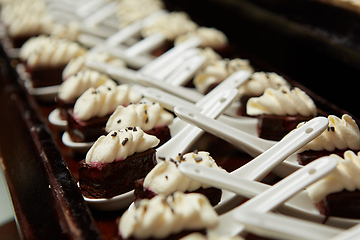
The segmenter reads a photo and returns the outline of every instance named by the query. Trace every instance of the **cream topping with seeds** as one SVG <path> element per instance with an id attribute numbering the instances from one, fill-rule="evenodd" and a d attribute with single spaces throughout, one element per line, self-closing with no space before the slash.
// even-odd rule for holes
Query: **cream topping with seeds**
<path id="1" fill-rule="evenodd" d="M 325 198 L 328 194 L 333 193 L 340 192 L 344 190 L 351 191 L 360 190 L 360 151 L 357 155 L 352 151 L 349 150 L 344 153 L 344 159 L 335 154 L 329 155 L 334 158 L 338 159 L 338 163 L 336 167 L 330 174 L 314 183 L 307 188 L 308 195 L 315 203 L 319 202 Z"/>
<path id="2" fill-rule="evenodd" d="M 59 98 L 63 100 L 70 101 L 76 100 L 79 97 L 88 89 L 92 87 L 96 88 L 102 85 L 111 88 L 116 88 L 117 84 L 111 79 L 106 75 L 96 71 L 88 69 L 88 70 L 79 71 L 77 74 L 71 76 L 65 81 L 61 85 L 58 94 Z"/>
<path id="3" fill-rule="evenodd" d="M 350 149 L 355 151 L 360 150 L 360 133 L 359 128 L 357 124 L 353 118 L 349 114 L 344 114 L 341 119 L 334 115 L 329 115 L 328 118 L 329 122 L 328 127 L 324 132 L 310 142 L 300 149 L 299 148 L 298 152 L 303 152 L 307 150 L 321 151 L 322 150 L 333 151 L 337 149 L 341 150 Z M 302 126 L 305 123 L 299 123 L 298 127 Z"/>
<path id="4" fill-rule="evenodd" d="M 41 36 L 31 38 L 27 41 L 24 44 L 21 48 L 19 54 L 22 61 L 26 62 L 27 65 L 33 68 L 39 67 L 54 66 L 60 66 L 65 65 L 74 57 L 80 56 L 86 53 L 87 50 L 79 45 L 78 43 L 70 41 L 63 39 L 59 39 L 55 37 L 40 35 Z"/>
<path id="5" fill-rule="evenodd" d="M 276 115 L 280 116 L 291 115 L 289 116 L 300 115 L 306 117 L 317 116 L 317 109 L 314 102 L 305 92 L 298 88 L 295 88 L 291 90 L 286 86 L 282 86 L 278 89 L 267 88 L 262 96 L 258 97 L 253 97 L 248 100 L 246 108 L 247 108 L 247 114 L 252 116 L 265 114 L 270 115 Z"/>
<path id="6" fill-rule="evenodd" d="M 66 66 L 62 74 L 62 77 L 65 81 L 69 76 L 73 75 L 82 70 L 88 69 L 85 64 L 86 60 L 93 61 L 103 63 L 105 63 L 112 66 L 121 68 L 126 67 L 126 63 L 122 60 L 113 56 L 106 52 L 101 51 L 99 52 L 88 52 L 84 55 L 72 58 Z"/>
<path id="7" fill-rule="evenodd" d="M 133 155 L 134 153 L 143 152 L 158 145 L 160 140 L 155 136 L 144 133 L 141 128 L 135 128 L 129 127 L 124 129 L 113 131 L 104 136 L 99 137 L 97 141 L 93 145 L 87 153 L 85 158 L 86 163 L 95 164 L 99 164 L 110 163 L 116 161 L 120 161 L 125 159 L 129 156 Z"/>
<path id="8" fill-rule="evenodd" d="M 201 71 L 196 74 L 193 81 L 195 86 L 198 91 L 202 93 L 206 93 L 206 92 L 212 84 L 218 84 L 235 72 L 241 70 L 247 70 L 251 72 L 255 71 L 250 65 L 249 60 L 236 58 L 231 60 L 227 59 L 216 60 L 212 62 L 208 65 Z"/>
<path id="9" fill-rule="evenodd" d="M 170 196 L 158 195 L 151 199 L 144 199 L 137 202 L 136 206 L 130 207 L 121 217 L 119 225 L 119 231 L 122 237 L 126 239 L 131 237 L 143 239 L 152 238 L 165 238 L 172 234 L 176 234 L 184 230 L 198 230 L 215 228 L 218 224 L 219 218 L 217 214 L 205 196 L 197 193 L 186 194 L 179 192 L 177 192 Z"/>
<path id="10" fill-rule="evenodd" d="M 175 38 L 180 35 L 185 34 L 188 32 L 193 31 L 198 27 L 189 17 L 185 12 L 171 12 L 171 13 L 157 17 L 152 24 L 143 27 L 141 34 L 145 37 L 147 37 L 157 33 L 163 34 L 169 41 L 174 41 Z"/>
<path id="11" fill-rule="evenodd" d="M 188 153 L 182 156 L 178 156 L 173 159 L 168 159 L 164 161 L 159 162 L 147 175 L 144 180 L 143 186 L 149 189 L 157 194 L 163 194 L 168 195 L 173 193 L 177 191 L 185 192 L 187 191 L 191 192 L 196 190 L 200 188 L 209 188 L 210 186 L 206 185 L 194 180 L 192 180 L 184 175 L 178 170 L 177 165 L 183 162 L 187 162 L 194 163 L 205 166 L 225 171 L 216 164 L 215 160 L 211 157 L 209 153 L 204 151 L 200 151 L 198 152 L 194 152 Z"/>
<path id="12" fill-rule="evenodd" d="M 92 87 L 85 91 L 77 100 L 74 106 L 74 117 L 80 120 L 85 121 L 90 119 L 94 117 L 103 117 L 112 114 L 119 105 L 123 105 L 127 106 L 131 103 L 135 103 L 141 101 L 141 95 L 137 94 L 136 92 L 132 91 L 129 85 L 123 84 L 113 88 L 102 85 L 97 88 Z"/>
<path id="13" fill-rule="evenodd" d="M 254 72 L 246 82 L 239 87 L 239 95 L 240 97 L 245 95 L 252 96 L 261 96 L 264 92 L 266 88 L 270 88 L 277 89 L 282 86 L 285 86 L 290 87 L 290 84 L 281 76 L 273 72 Z"/>
<path id="14" fill-rule="evenodd" d="M 200 47 L 209 47 L 215 49 L 220 49 L 224 47 L 228 44 L 228 40 L 225 34 L 222 32 L 214 28 L 200 27 L 195 30 L 196 31 L 189 32 L 183 35 L 178 36 L 175 40 L 175 45 L 177 45 L 191 38 L 196 37 L 200 38 L 202 43 L 201 43 Z"/>
<path id="15" fill-rule="evenodd" d="M 157 103 L 153 104 L 147 103 L 139 103 L 135 104 L 131 104 L 126 107 L 122 106 L 118 106 L 111 116 L 109 118 L 106 124 L 105 130 L 108 132 L 126 127 L 131 126 L 141 127 L 144 131 L 148 131 L 152 129 L 167 126 L 173 122 L 174 116 L 170 113 L 165 110 Z"/>

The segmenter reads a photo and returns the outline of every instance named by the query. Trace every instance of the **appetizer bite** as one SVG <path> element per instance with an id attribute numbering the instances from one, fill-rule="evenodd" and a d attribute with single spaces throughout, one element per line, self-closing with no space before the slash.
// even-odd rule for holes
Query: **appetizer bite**
<path id="1" fill-rule="evenodd" d="M 267 88 L 262 96 L 250 98 L 247 103 L 247 114 L 258 118 L 258 130 L 260 138 L 279 141 L 288 133 L 295 128 L 301 122 L 309 120 L 317 115 L 317 109 L 312 99 L 303 91 L 298 88 L 291 89 L 286 86 L 282 86 L 276 90 L 271 88 Z"/>
<path id="2" fill-rule="evenodd" d="M 143 132 L 141 128 L 131 127 L 111 132 L 105 136 L 100 136 L 87 153 L 85 159 L 79 162 L 79 185 L 83 195 L 89 198 L 110 198 L 120 194 L 125 193 L 135 188 L 135 180 L 145 177 L 148 172 L 156 165 L 156 151 L 154 148 L 158 145 L 159 141 L 155 136 L 149 135 Z"/>
<path id="3" fill-rule="evenodd" d="M 106 124 L 105 130 L 108 132 L 115 130 L 120 129 L 131 126 L 132 127 L 139 127 L 148 134 L 153 135 L 160 139 L 160 146 L 171 138 L 169 126 L 173 121 L 174 115 L 170 113 L 164 109 L 157 103 L 149 103 L 141 102 L 139 103 L 131 104 L 125 107 L 120 104 L 109 118 Z"/>
<path id="4" fill-rule="evenodd" d="M 195 151 L 183 155 L 179 155 L 174 158 L 166 159 L 160 162 L 147 174 L 145 178 L 137 181 L 135 191 L 135 198 L 151 198 L 159 194 L 166 195 L 170 195 L 178 191 L 189 193 L 197 192 L 205 195 L 213 206 L 217 204 L 221 199 L 222 191 L 221 189 L 215 188 L 190 179 L 181 173 L 178 169 L 178 165 L 182 162 L 188 162 L 210 167 L 221 171 L 225 171 L 217 165 L 214 159 L 210 155 L 210 153 L 203 151 Z"/>
<path id="5" fill-rule="evenodd" d="M 327 156 L 331 154 L 336 154 L 342 156 L 346 150 L 359 151 L 360 149 L 360 133 L 359 128 L 357 124 L 353 118 L 349 114 L 344 114 L 341 119 L 334 115 L 329 115 L 328 118 L 329 122 L 328 127 L 325 131 L 313 140 L 300 149 L 298 150 L 297 159 L 300 165 L 305 165 L 314 160 L 323 156 Z M 300 126 L 304 123 L 300 123 L 299 126 Z"/>

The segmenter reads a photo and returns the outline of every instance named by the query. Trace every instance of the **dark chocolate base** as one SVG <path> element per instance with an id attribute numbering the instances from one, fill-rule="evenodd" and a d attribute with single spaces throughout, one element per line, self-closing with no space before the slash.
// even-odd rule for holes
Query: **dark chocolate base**
<path id="1" fill-rule="evenodd" d="M 158 147 L 165 143 L 166 142 L 171 138 L 170 131 L 169 127 L 167 126 L 163 126 L 165 127 L 155 128 L 149 131 L 146 131 L 147 134 L 153 135 L 157 137 L 160 141 L 160 144 L 159 142 Z"/>
<path id="2" fill-rule="evenodd" d="M 336 154 L 340 156 L 341 157 L 343 157 L 344 152 L 349 149 L 341 150 L 335 149 L 334 151 L 330 152 L 326 150 L 318 151 L 308 150 L 297 154 L 297 160 L 299 164 L 304 166 L 313 161 L 321 157 L 328 156 L 331 154 Z"/>
<path id="3" fill-rule="evenodd" d="M 278 141 L 280 140 L 287 134 L 292 130 L 295 129 L 300 122 L 307 121 L 311 119 L 313 117 L 303 117 L 298 115 L 292 116 L 285 116 L 265 115 L 261 115 L 257 117 L 259 121 L 258 126 L 259 137 L 265 139 Z"/>
<path id="4" fill-rule="evenodd" d="M 59 85 L 62 83 L 62 73 L 66 65 L 61 65 L 63 66 L 51 67 L 46 67 L 33 69 L 28 66 L 26 66 L 26 70 L 31 76 L 32 84 L 33 88 L 37 88 L 44 87 Z"/>
<path id="5" fill-rule="evenodd" d="M 204 195 L 207 197 L 211 204 L 213 206 L 217 205 L 220 202 L 222 194 L 222 190 L 217 188 L 212 187 L 208 188 L 202 188 L 202 187 L 192 192 L 184 192 L 187 193 L 199 193 Z M 157 194 L 150 189 L 143 187 L 144 178 L 136 180 L 135 184 L 134 201 L 138 199 L 150 199 L 157 195 Z"/>
<path id="6" fill-rule="evenodd" d="M 69 116 L 68 111 L 69 110 L 74 107 L 76 100 L 72 101 L 66 101 L 58 97 L 56 97 L 56 102 L 60 111 L 60 116 L 62 120 L 67 120 L 68 116 Z"/>
<path id="7" fill-rule="evenodd" d="M 108 119 L 110 115 L 103 117 L 98 117 L 91 119 L 87 121 L 82 121 L 74 118 L 73 113 L 73 109 L 69 109 L 71 110 L 68 110 L 68 115 L 67 122 L 68 120 L 67 128 L 68 129 L 66 129 L 69 134 L 72 141 L 77 142 L 91 142 L 95 141 L 102 135 L 106 135 L 105 126 Z"/>
<path id="8" fill-rule="evenodd" d="M 83 195 L 89 198 L 110 198 L 134 189 L 136 180 L 145 177 L 157 163 L 156 158 L 156 149 L 150 149 L 141 153 L 136 153 L 128 157 L 124 160 L 116 161 L 112 163 L 104 164 L 92 165 L 82 160 L 79 164 L 79 183 Z"/>
<path id="9" fill-rule="evenodd" d="M 360 191 L 356 190 L 352 192 L 345 190 L 341 191 L 343 192 L 333 193 L 329 194 L 324 200 L 314 205 L 319 209 L 320 213 L 326 216 L 327 219 L 330 216 L 341 217 L 345 218 L 360 219 Z"/>
<path id="10" fill-rule="evenodd" d="M 259 97 L 259 95 L 255 96 L 256 95 L 245 95 L 240 97 L 240 103 L 241 103 L 239 108 L 238 110 L 238 114 L 242 116 L 253 117 L 255 116 L 251 116 L 247 114 L 247 110 L 246 106 L 248 101 L 251 97 Z"/>

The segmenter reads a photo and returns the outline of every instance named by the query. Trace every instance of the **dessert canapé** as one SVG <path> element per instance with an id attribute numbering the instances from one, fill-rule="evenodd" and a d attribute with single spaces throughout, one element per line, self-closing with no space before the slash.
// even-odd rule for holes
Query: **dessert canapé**
<path id="1" fill-rule="evenodd" d="M 286 86 L 282 86 L 276 90 L 271 88 L 267 88 L 262 96 L 250 98 L 247 103 L 247 113 L 248 115 L 257 117 L 259 121 L 258 124 L 259 137 L 262 138 L 272 140 L 279 140 L 292 130 L 295 129 L 298 124 L 303 121 L 309 120 L 317 115 L 317 109 L 312 99 L 303 91 L 298 88 L 295 88 L 291 90 Z"/>
<path id="2" fill-rule="evenodd" d="M 158 163 L 143 180 L 138 180 L 136 184 L 135 194 L 135 198 L 151 198 L 156 195 L 160 194 L 167 195 L 173 194 L 175 192 L 179 191 L 187 193 L 195 192 L 203 194 L 207 197 L 212 205 L 216 205 L 220 200 L 222 192 L 221 189 L 218 189 L 188 178 L 178 170 L 178 165 L 182 162 L 188 162 L 210 167 L 221 171 L 225 171 L 217 165 L 215 161 L 208 152 L 200 151 L 195 151 L 183 155 L 179 155 L 172 159 L 167 159 Z"/>
<path id="3" fill-rule="evenodd" d="M 106 134 L 105 130 L 105 126 L 108 119 L 113 112 L 119 105 L 123 105 L 127 106 L 131 103 L 135 103 L 140 101 L 141 97 L 127 85 L 123 84 L 113 88 L 102 85 L 96 89 L 92 87 L 85 91 L 77 100 L 73 109 L 68 110 L 68 120 L 67 131 L 69 134 L 72 141 L 77 142 L 91 142 L 96 140 L 100 135 Z"/>
<path id="4" fill-rule="evenodd" d="M 160 139 L 160 146 L 165 142 L 171 138 L 169 126 L 174 119 L 174 115 L 165 110 L 157 103 L 151 103 L 139 102 L 141 103 L 131 104 L 125 107 L 121 105 L 117 107 L 113 114 L 109 118 L 106 124 L 105 131 L 109 132 L 113 130 L 121 129 L 130 126 L 135 127 L 139 127 L 148 134 L 153 135 Z"/>
<path id="5" fill-rule="evenodd" d="M 74 75 L 72 75 L 63 82 L 60 86 L 58 94 L 56 101 L 61 112 L 61 116 L 63 120 L 67 120 L 67 111 L 72 108 L 73 108 L 76 101 L 85 91 L 91 87 L 97 88 L 102 85 L 112 88 L 116 88 L 117 85 L 116 82 L 111 79 L 106 75 L 94 70 L 87 69 L 80 71 Z"/>
<path id="6" fill-rule="evenodd" d="M 251 72 L 255 71 L 250 65 L 249 60 L 236 58 L 231 60 L 229 59 L 214 60 L 209 64 L 202 70 L 197 73 L 194 78 L 193 83 L 198 91 L 204 94 L 206 94 L 209 92 L 228 77 L 237 71 L 242 70 L 247 70 Z"/>
<path id="7" fill-rule="evenodd" d="M 46 2 L 39 0 L 34 0 L 32 1 L 1 1 L 1 21 L 5 28 L 7 37 L 10 39 L 10 43 L 12 48 L 19 48 L 31 37 L 37 36 L 41 34 L 50 34 L 54 26 L 55 22 L 52 18 L 47 9 Z"/>
<path id="8" fill-rule="evenodd" d="M 126 63 L 122 60 L 113 56 L 106 52 L 102 51 L 90 52 L 89 51 L 85 54 L 77 57 L 72 58 L 68 63 L 62 73 L 62 77 L 64 81 L 70 76 L 75 74 L 80 71 L 84 70 L 89 69 L 86 65 L 86 61 L 93 61 L 99 63 L 104 63 L 108 65 L 121 68 L 126 67 Z"/>
<path id="9" fill-rule="evenodd" d="M 246 82 L 242 84 L 239 88 L 239 97 L 241 104 L 239 110 L 239 115 L 247 116 L 246 111 L 246 105 L 249 98 L 254 97 L 258 97 L 262 95 L 267 88 L 277 89 L 282 86 L 290 87 L 290 84 L 281 76 L 273 72 L 255 72 L 248 78 Z"/>
<path id="10" fill-rule="evenodd" d="M 215 228 L 219 222 L 219 217 L 204 195 L 195 193 L 187 194 L 180 192 L 176 192 L 172 195 L 167 196 L 163 195 L 158 195 L 151 199 L 143 199 L 135 202 L 135 206 L 131 206 L 121 217 L 119 225 L 119 233 L 123 239 L 133 238 L 138 239 L 146 239 L 150 238 L 161 239 L 176 235 L 180 237 L 183 235 L 193 232 L 205 231 L 207 229 Z"/>
<path id="11" fill-rule="evenodd" d="M 331 154 L 330 156 L 338 159 L 338 165 L 329 175 L 310 185 L 307 189 L 309 196 L 313 201 L 321 213 L 327 216 L 333 216 L 360 219 L 360 151 L 357 155 L 352 151 L 349 150 L 344 153 L 343 158 L 335 154 Z"/>
<path id="12" fill-rule="evenodd" d="M 58 85 L 62 83 L 62 73 L 65 67 L 71 58 L 85 54 L 87 50 L 79 45 L 78 43 L 49 36 L 41 35 L 40 36 L 31 38 L 23 44 L 20 50 L 20 58 L 26 65 L 26 71 L 31 75 L 32 84 L 34 88 L 47 86 Z"/>
<path id="13" fill-rule="evenodd" d="M 220 52 L 225 49 L 228 44 L 228 40 L 225 34 L 222 32 L 214 28 L 200 27 L 195 30 L 187 33 L 183 35 L 178 36 L 175 40 L 174 44 L 177 45 L 191 38 L 196 37 L 200 38 L 202 43 L 199 47 L 203 48 L 208 47 L 213 49 L 218 52 Z"/>
<path id="14" fill-rule="evenodd" d="M 109 198 L 132 190 L 135 186 L 135 180 L 145 177 L 148 172 L 156 165 L 156 150 L 153 148 L 158 145 L 159 141 L 156 137 L 145 133 L 139 128 L 127 128 L 111 132 L 105 136 L 98 137 L 98 139 L 86 154 L 86 158 L 79 163 L 79 185 L 84 196 L 91 198 Z"/>
<path id="15" fill-rule="evenodd" d="M 328 127 L 325 131 L 313 140 L 300 149 L 298 151 L 297 158 L 300 165 L 305 165 L 314 160 L 320 157 L 329 155 L 333 153 L 342 156 L 346 150 L 360 151 L 360 132 L 357 124 L 353 118 L 349 114 L 344 114 L 341 119 L 334 115 L 329 115 L 328 118 L 329 122 Z M 304 123 L 300 123 L 299 126 L 300 126 Z"/>
<path id="16" fill-rule="evenodd" d="M 197 29 L 198 25 L 191 20 L 188 15 L 184 12 L 170 12 L 172 13 L 164 14 L 159 16 L 150 24 L 144 26 L 140 34 L 145 38 L 155 34 L 160 34 L 165 37 L 167 42 L 161 46 L 152 53 L 155 55 L 160 55 L 172 47 L 173 47 L 173 43 L 176 37 L 187 33 L 196 29 Z"/>

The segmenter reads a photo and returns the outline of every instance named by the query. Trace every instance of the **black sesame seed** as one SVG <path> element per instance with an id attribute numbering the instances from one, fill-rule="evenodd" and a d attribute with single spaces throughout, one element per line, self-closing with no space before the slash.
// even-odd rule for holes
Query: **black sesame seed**
<path id="1" fill-rule="evenodd" d="M 133 132 L 136 132 L 137 130 L 137 128 L 135 126 L 133 129 Z"/>
<path id="2" fill-rule="evenodd" d="M 333 127 L 330 127 L 331 131 L 335 132 L 333 131 L 335 131 L 335 127 L 331 126 Z"/>
<path id="3" fill-rule="evenodd" d="M 118 124 L 121 123 L 121 119 L 120 118 L 117 122 Z"/>
<path id="4" fill-rule="evenodd" d="M 128 138 L 124 138 L 124 139 L 122 142 L 123 147 L 128 141 L 129 139 Z"/>
<path id="5" fill-rule="evenodd" d="M 201 162 L 202 160 L 202 158 L 200 157 L 196 157 L 195 160 L 197 162 Z"/>
<path id="6" fill-rule="evenodd" d="M 110 92 L 112 90 L 109 86 L 108 89 Z"/>
<path id="7" fill-rule="evenodd" d="M 166 180 L 168 180 L 168 176 L 167 175 L 165 176 Z"/>
<path id="8" fill-rule="evenodd" d="M 193 153 L 198 154 L 198 150 L 194 150 Z"/>
<path id="9" fill-rule="evenodd" d="M 126 129 L 130 130 L 133 130 L 133 127 L 129 127 Z"/>
<path id="10" fill-rule="evenodd" d="M 148 116 L 145 121 L 145 123 L 148 123 L 149 119 Z"/>
<path id="11" fill-rule="evenodd" d="M 159 159 L 165 161 L 167 159 L 164 157 L 158 157 Z"/>
<path id="12" fill-rule="evenodd" d="M 117 136 L 117 132 L 114 132 L 110 135 L 113 137 Z"/>

